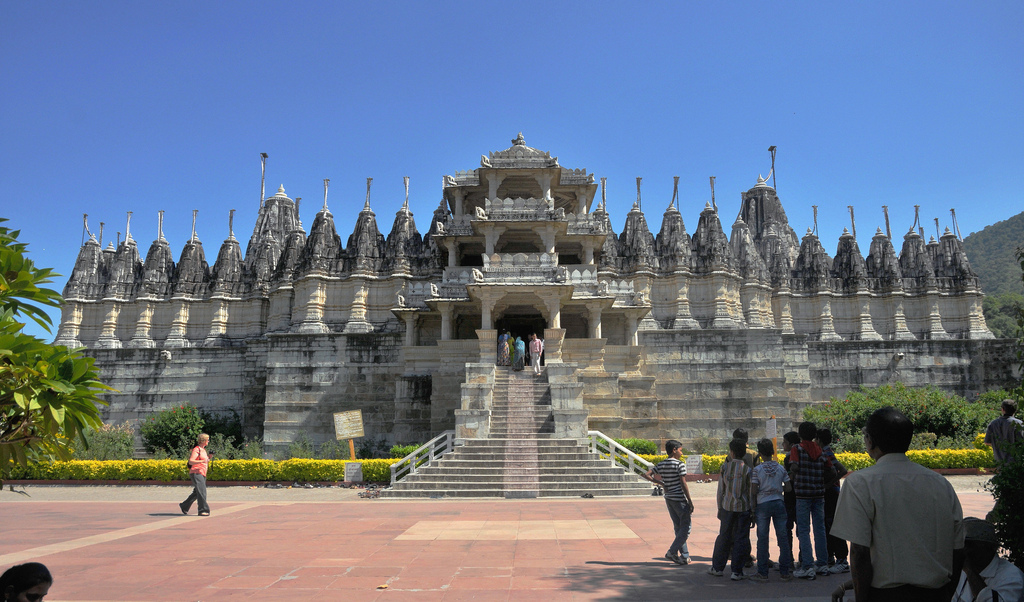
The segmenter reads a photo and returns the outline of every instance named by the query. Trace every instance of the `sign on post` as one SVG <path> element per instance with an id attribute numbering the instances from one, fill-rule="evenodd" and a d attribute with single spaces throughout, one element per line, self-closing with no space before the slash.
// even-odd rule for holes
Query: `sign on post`
<path id="1" fill-rule="evenodd" d="M 337 440 L 349 439 L 350 459 L 355 460 L 354 438 L 361 437 L 365 437 L 361 410 L 353 410 L 355 411 L 339 412 L 334 413 L 334 421 Z"/>
<path id="2" fill-rule="evenodd" d="M 688 455 L 685 462 L 686 474 L 690 475 L 703 474 L 702 455 Z"/>

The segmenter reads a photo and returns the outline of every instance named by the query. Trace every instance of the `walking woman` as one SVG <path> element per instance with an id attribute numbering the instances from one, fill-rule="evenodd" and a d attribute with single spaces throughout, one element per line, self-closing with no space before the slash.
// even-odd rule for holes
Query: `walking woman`
<path id="1" fill-rule="evenodd" d="M 497 360 L 497 366 L 509 366 L 511 362 L 508 342 L 510 338 L 510 334 L 507 332 L 498 337 Z"/>
<path id="2" fill-rule="evenodd" d="M 526 347 L 524 342 L 521 337 L 516 337 L 515 342 L 515 348 L 513 364 L 513 369 L 516 371 L 522 371 L 524 367 Z"/>
<path id="3" fill-rule="evenodd" d="M 206 483 L 206 478 L 209 461 L 209 456 L 206 450 L 210 437 L 204 433 L 199 435 L 197 444 L 192 450 L 187 463 L 189 468 L 189 475 L 194 488 L 192 492 L 186 500 L 179 505 L 183 514 L 187 514 L 193 502 L 198 500 L 198 515 L 203 516 L 209 516 L 210 510 L 207 500 Z"/>
<path id="4" fill-rule="evenodd" d="M 44 599 L 53 583 L 53 578 L 45 565 L 35 562 L 12 566 L 0 576 L 0 595 L 4 602 L 38 602 Z"/>

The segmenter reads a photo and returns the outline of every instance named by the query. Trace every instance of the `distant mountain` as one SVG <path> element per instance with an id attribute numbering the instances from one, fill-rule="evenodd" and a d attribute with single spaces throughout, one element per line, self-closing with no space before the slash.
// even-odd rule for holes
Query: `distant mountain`
<path id="1" fill-rule="evenodd" d="M 1015 260 L 1015 249 L 1024 245 L 1024 212 L 1012 217 L 988 226 L 978 232 L 973 233 L 966 237 L 963 242 L 970 264 L 979 277 L 982 289 L 987 296 L 991 296 L 1009 293 L 1024 293 L 1024 287 L 1021 280 L 1021 268 Z"/>

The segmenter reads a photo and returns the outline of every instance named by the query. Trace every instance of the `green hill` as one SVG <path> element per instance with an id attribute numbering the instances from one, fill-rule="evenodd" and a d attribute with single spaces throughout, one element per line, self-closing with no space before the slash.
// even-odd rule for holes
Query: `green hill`
<path id="1" fill-rule="evenodd" d="M 963 242 L 970 264 L 979 277 L 982 288 L 986 295 L 991 296 L 1013 293 L 1024 294 L 1024 285 L 1021 280 L 1021 269 L 1014 256 L 1016 248 L 1024 246 L 1024 212 L 1015 216 L 988 226 L 978 232 L 973 233 L 966 237 Z"/>

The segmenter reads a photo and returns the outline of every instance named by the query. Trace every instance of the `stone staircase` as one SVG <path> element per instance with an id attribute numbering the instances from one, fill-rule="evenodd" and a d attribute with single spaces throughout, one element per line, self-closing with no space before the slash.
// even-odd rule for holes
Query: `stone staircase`
<path id="1" fill-rule="evenodd" d="M 485 439 L 466 439 L 462 445 L 430 466 L 421 467 L 415 474 L 410 474 L 382 493 L 383 497 L 399 498 L 414 497 L 479 497 L 524 498 L 564 496 L 650 495 L 651 486 L 634 475 L 591 452 L 588 445 L 572 438 L 556 438 L 547 371 L 537 378 L 529 371 L 515 372 L 506 367 L 495 367 L 489 422 L 489 436 Z"/>

